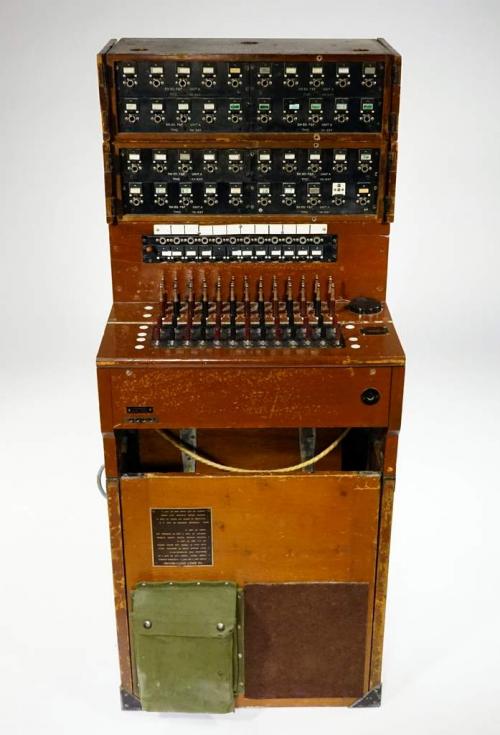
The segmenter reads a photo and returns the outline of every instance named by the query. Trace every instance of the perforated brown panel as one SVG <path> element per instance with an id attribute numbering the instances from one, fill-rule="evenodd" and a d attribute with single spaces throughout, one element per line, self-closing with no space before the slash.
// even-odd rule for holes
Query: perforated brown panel
<path id="1" fill-rule="evenodd" d="M 245 587 L 245 696 L 249 698 L 297 698 L 360 697 L 363 693 L 369 584 L 306 583 L 294 584 L 254 584 Z"/>

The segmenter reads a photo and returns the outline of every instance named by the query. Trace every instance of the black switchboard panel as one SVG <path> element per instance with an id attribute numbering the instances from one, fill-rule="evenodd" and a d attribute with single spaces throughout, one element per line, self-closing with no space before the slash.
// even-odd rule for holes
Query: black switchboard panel
<path id="1" fill-rule="evenodd" d="M 216 236 L 190 235 L 156 235 L 143 237 L 143 262 L 150 263 L 179 261 L 202 262 L 220 261 L 233 262 L 291 262 L 296 261 L 335 262 L 337 258 L 337 238 L 333 235 L 254 235 L 226 235 Z"/>
<path id="2" fill-rule="evenodd" d="M 379 148 L 323 148 L 223 149 L 121 148 L 120 155 L 122 210 L 124 214 L 196 213 L 209 214 L 272 214 L 276 213 L 375 214 L 377 209 L 380 152 Z"/>
<path id="3" fill-rule="evenodd" d="M 275 62 L 145 61 L 116 62 L 115 70 L 118 105 L 119 130 L 123 132 L 163 133 L 168 132 L 306 132 L 372 133 L 381 131 L 384 70 L 384 62 Z"/>

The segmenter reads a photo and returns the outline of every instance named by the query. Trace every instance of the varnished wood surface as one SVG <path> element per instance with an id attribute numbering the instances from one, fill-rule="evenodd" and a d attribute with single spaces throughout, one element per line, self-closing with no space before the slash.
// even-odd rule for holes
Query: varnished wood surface
<path id="1" fill-rule="evenodd" d="M 242 347 L 182 347 L 173 349 L 155 346 L 151 340 L 152 326 L 159 312 L 159 304 L 115 304 L 103 337 L 97 360 L 98 367 L 133 366 L 177 367 L 237 366 L 241 368 L 259 366 L 263 368 L 287 367 L 361 367 L 365 365 L 376 367 L 403 365 L 405 357 L 388 310 L 384 309 L 381 313 L 369 316 L 356 315 L 344 308 L 338 310 L 338 318 L 346 344 L 345 348 L 293 347 L 246 348 Z M 363 335 L 361 330 L 367 325 L 384 325 L 388 330 L 386 335 Z M 145 342 L 136 342 L 139 333 L 145 335 Z M 143 325 L 149 325 L 145 331 L 138 328 Z M 142 350 L 135 349 L 138 344 L 142 344 Z M 360 348 L 353 348 L 352 344 L 357 344 Z M 154 306 L 150 311 L 145 306 Z"/>
<path id="2" fill-rule="evenodd" d="M 390 368 L 337 368 L 329 370 L 320 367 L 296 368 L 247 368 L 208 366 L 203 369 L 195 368 L 110 369 L 110 386 L 113 412 L 111 425 L 103 425 L 103 432 L 119 427 L 134 428 L 127 413 L 127 406 L 152 406 L 154 410 L 149 418 L 156 421 L 157 425 L 172 428 L 195 426 L 199 428 L 270 428 L 303 426 L 330 427 L 356 426 L 365 427 L 387 426 L 391 372 Z M 368 388 L 375 388 L 381 393 L 378 403 L 368 406 L 361 401 L 361 393 Z"/>
<path id="3" fill-rule="evenodd" d="M 128 619 L 128 606 L 124 562 L 122 527 L 122 519 L 120 503 L 120 494 L 119 481 L 111 479 L 107 481 L 107 498 L 113 577 L 116 619 L 121 677 L 122 686 L 132 692 L 132 677 Z"/>
<path id="4" fill-rule="evenodd" d="M 182 58 L 189 57 L 194 59 L 203 57 L 218 58 L 226 56 L 237 58 L 259 59 L 263 56 L 271 58 L 284 56 L 298 58 L 322 55 L 325 61 L 328 56 L 336 57 L 338 55 L 363 58 L 367 55 L 380 60 L 387 56 L 395 56 L 396 52 L 382 39 L 280 39 L 258 38 L 123 38 L 115 42 L 108 51 L 108 55 L 113 57 L 130 56 L 142 58 L 149 58 L 156 55 Z"/>
<path id="5" fill-rule="evenodd" d="M 232 580 L 242 585 L 251 582 L 334 581 L 374 583 L 376 540 L 378 524 L 380 477 L 379 473 L 316 473 L 273 477 L 268 475 L 248 476 L 147 475 L 122 477 L 120 481 L 123 521 L 125 563 L 128 593 L 141 581 L 199 580 L 210 579 Z M 179 567 L 153 565 L 151 539 L 150 508 L 211 508 L 213 523 L 213 566 Z"/>
<path id="6" fill-rule="evenodd" d="M 153 235 L 153 225 L 157 222 L 168 221 L 188 224 L 201 222 L 199 217 L 189 216 L 182 218 L 148 218 L 142 222 L 129 222 L 109 226 L 114 302 L 159 300 L 162 283 L 169 287 L 175 277 L 183 289 L 187 279 L 193 279 L 197 286 L 204 278 L 213 292 L 219 275 L 224 287 L 228 287 L 231 276 L 235 275 L 237 294 L 241 288 L 243 274 L 249 277 L 251 286 L 262 275 L 269 294 L 273 275 L 284 282 L 290 275 L 297 291 L 302 274 L 311 280 L 317 275 L 321 280 L 325 298 L 328 277 L 333 276 L 337 299 L 350 299 L 362 295 L 385 301 L 388 248 L 388 225 L 369 222 L 350 224 L 345 221 L 329 221 L 328 232 L 337 236 L 338 246 L 337 262 L 331 263 L 212 263 L 172 263 L 150 264 L 143 262 L 142 245 L 142 235 Z M 220 217 L 204 219 L 203 224 L 250 222 L 251 218 Z M 311 218 L 290 218 L 274 216 L 267 218 L 268 223 L 299 222 L 313 223 Z M 325 222 L 328 218 L 312 218 L 318 222 Z"/>

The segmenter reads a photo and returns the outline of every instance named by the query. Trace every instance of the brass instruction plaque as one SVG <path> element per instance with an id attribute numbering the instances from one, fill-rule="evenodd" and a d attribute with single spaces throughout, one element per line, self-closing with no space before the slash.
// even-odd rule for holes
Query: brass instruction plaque
<path id="1" fill-rule="evenodd" d="M 151 513 L 152 543 L 153 549 L 153 566 L 211 566 L 213 562 L 212 537 L 212 512 L 210 508 L 152 508 Z"/>

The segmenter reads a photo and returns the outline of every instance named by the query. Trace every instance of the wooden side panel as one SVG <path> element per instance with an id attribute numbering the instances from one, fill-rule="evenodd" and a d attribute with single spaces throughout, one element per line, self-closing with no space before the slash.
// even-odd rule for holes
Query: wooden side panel
<path id="1" fill-rule="evenodd" d="M 120 504 L 120 491 L 119 482 L 113 479 L 107 481 L 107 497 L 110 533 L 116 616 L 121 682 L 123 689 L 131 692 L 133 687 L 132 680 L 128 616 L 128 607 L 126 590 L 122 530 L 122 522 Z"/>
<path id="2" fill-rule="evenodd" d="M 393 503 L 395 480 L 384 480 L 382 491 L 380 511 L 380 526 L 378 538 L 378 547 L 375 594 L 373 625 L 373 635 L 370 670 L 370 689 L 381 683 L 381 677 L 384 629 L 387 589 L 390 545 Z"/>

